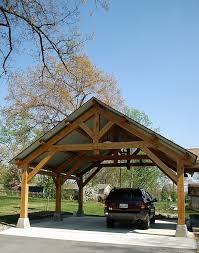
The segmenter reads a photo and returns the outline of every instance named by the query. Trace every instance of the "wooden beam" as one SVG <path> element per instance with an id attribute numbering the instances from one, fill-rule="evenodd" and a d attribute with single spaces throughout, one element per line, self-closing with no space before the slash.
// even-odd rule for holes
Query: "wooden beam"
<path id="1" fill-rule="evenodd" d="M 74 130 L 78 128 L 80 123 L 88 119 L 95 113 L 96 109 L 92 108 L 92 109 L 85 113 L 81 116 L 75 121 L 66 127 L 54 136 L 48 141 L 40 146 L 28 156 L 23 160 L 20 163 L 20 165 L 28 164 L 43 153 L 47 151 L 48 147 L 56 143 L 63 138 L 69 134 Z"/>
<path id="2" fill-rule="evenodd" d="M 80 125 L 79 125 L 82 130 L 92 139 L 94 138 L 94 135 L 92 130 L 88 127 L 87 127 L 85 123 L 81 122 Z"/>
<path id="3" fill-rule="evenodd" d="M 97 111 L 94 115 L 93 131 L 94 135 L 94 142 L 98 142 L 98 138 L 99 140 L 98 136 L 100 128 L 100 117 L 99 119 L 100 116 L 98 112 Z"/>
<path id="4" fill-rule="evenodd" d="M 127 169 L 130 170 L 130 159 L 128 159 L 127 162 Z M 130 155 L 130 149 L 127 149 L 127 155 L 131 156 Z"/>
<path id="5" fill-rule="evenodd" d="M 178 159 L 177 166 L 177 184 L 178 202 L 178 225 L 185 225 L 185 200 L 184 183 L 184 167 L 183 163 L 179 160 Z"/>
<path id="6" fill-rule="evenodd" d="M 88 184 L 93 177 L 103 168 L 100 166 L 88 177 L 85 181 L 84 180 L 83 187 Z"/>
<path id="7" fill-rule="evenodd" d="M 64 177 L 63 175 L 62 185 L 67 179 L 69 179 L 71 175 L 75 173 L 79 168 L 80 164 L 81 166 L 82 161 L 81 160 L 77 160 L 77 161 L 73 166 L 67 173 Z"/>
<path id="8" fill-rule="evenodd" d="M 142 149 L 149 158 L 155 163 L 156 163 L 159 168 L 164 172 L 165 172 L 165 174 L 169 175 L 170 178 L 175 182 L 177 182 L 177 176 L 175 172 L 171 169 L 161 160 L 150 150 L 148 149 L 150 148 L 144 147 L 146 148 L 142 148 Z"/>
<path id="9" fill-rule="evenodd" d="M 103 150 L 117 149 L 128 148 L 139 148 L 151 146 L 143 141 L 134 141 L 132 142 L 113 142 L 107 143 L 109 142 L 99 143 L 80 144 L 75 144 L 57 145 L 52 145 L 48 147 L 48 151 L 58 152 L 67 151 L 81 151 L 86 150 L 84 151 Z"/>
<path id="10" fill-rule="evenodd" d="M 100 116 L 98 112 L 97 111 L 94 115 L 93 131 L 93 143 L 96 144 L 99 142 L 99 138 L 100 122 Z M 96 151 L 93 153 L 98 154 L 99 154 L 99 150 L 97 149 L 93 150 Z"/>
<path id="11" fill-rule="evenodd" d="M 28 216 L 28 194 L 29 190 L 28 181 L 28 167 L 24 167 L 23 169 L 22 167 L 22 177 L 21 192 L 21 196 L 20 213 L 20 218 L 27 218 Z"/>
<path id="12" fill-rule="evenodd" d="M 55 154 L 55 152 L 50 152 L 44 159 L 40 161 L 38 165 L 29 173 L 28 177 L 28 181 L 29 183 L 31 179 L 48 163 L 48 161 L 50 161 Z"/>
<path id="13" fill-rule="evenodd" d="M 79 188 L 78 195 L 78 206 L 77 215 L 80 216 L 84 214 L 83 209 L 83 192 L 84 194 L 83 189 L 83 180 L 82 176 L 80 176 L 77 181 L 78 187 Z"/>
<path id="14" fill-rule="evenodd" d="M 88 135 L 86 132 L 85 134 L 85 130 L 84 132 L 81 128 L 78 128 L 74 131 L 76 131 L 82 135 L 90 140 L 94 140 L 89 136 Z"/>
<path id="15" fill-rule="evenodd" d="M 113 127 L 114 123 L 110 121 L 100 130 L 100 131 L 98 135 L 99 140 L 100 139 Z"/>
<path id="16" fill-rule="evenodd" d="M 92 169 L 99 166 L 100 164 L 100 162 L 95 162 L 93 163 L 89 166 L 78 173 L 77 174 L 77 178 L 79 176 L 83 176 L 84 174 L 88 172 Z"/>
<path id="17" fill-rule="evenodd" d="M 62 173 L 65 169 L 66 171 L 66 167 L 73 162 L 79 160 L 77 159 L 81 159 L 84 155 L 86 153 L 81 153 L 83 154 L 77 155 L 75 157 L 75 155 L 71 157 L 62 163 L 55 171 L 57 173 Z"/>
<path id="18" fill-rule="evenodd" d="M 58 174 L 55 179 L 56 193 L 56 199 L 55 212 L 57 213 L 61 213 L 61 197 L 62 199 L 61 192 L 62 182 L 62 178 L 60 174 Z"/>

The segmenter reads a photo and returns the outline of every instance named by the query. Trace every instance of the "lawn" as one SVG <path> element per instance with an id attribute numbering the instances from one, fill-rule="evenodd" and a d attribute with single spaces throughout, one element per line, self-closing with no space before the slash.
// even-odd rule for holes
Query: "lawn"
<path id="1" fill-rule="evenodd" d="M 0 222 L 12 223 L 15 224 L 17 220 L 20 209 L 20 199 L 19 197 L 11 196 L 1 196 L 0 199 Z M 29 201 L 29 213 L 45 211 L 54 211 L 55 207 L 55 200 L 50 198 L 49 202 L 47 199 L 39 198 L 31 198 L 30 196 Z M 94 215 L 103 216 L 104 212 L 104 206 L 102 203 L 90 201 L 86 201 L 84 204 L 84 211 L 86 215 Z M 72 213 L 76 211 L 78 206 L 77 201 L 62 200 L 62 211 L 65 212 Z M 31 219 L 31 214 L 30 217 Z"/>
<path id="2" fill-rule="evenodd" d="M 0 196 L 0 222 L 5 222 L 15 224 L 17 220 L 20 209 L 20 198 L 16 196 Z M 55 208 L 55 200 L 53 199 L 48 200 L 43 198 L 37 198 L 29 197 L 29 213 L 30 219 L 36 218 L 40 218 L 32 213 L 44 212 L 48 211 L 49 212 L 53 212 Z M 104 216 L 104 204 L 94 201 L 84 201 L 84 211 L 86 215 L 93 215 Z M 159 214 L 166 215 L 172 217 L 177 217 L 177 211 L 170 210 L 169 207 L 168 202 L 158 202 L 154 205 L 156 205 L 156 213 Z M 77 201 L 73 200 L 62 200 L 62 211 L 65 212 L 72 213 L 76 211 L 78 206 Z M 187 210 L 187 217 L 192 211 Z"/>

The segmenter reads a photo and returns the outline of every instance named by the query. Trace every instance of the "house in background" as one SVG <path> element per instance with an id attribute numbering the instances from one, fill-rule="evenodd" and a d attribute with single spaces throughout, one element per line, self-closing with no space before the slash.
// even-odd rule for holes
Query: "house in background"
<path id="1" fill-rule="evenodd" d="M 43 187 L 39 186 L 35 184 L 29 184 L 29 192 L 32 193 L 43 194 Z M 17 191 L 19 191 L 20 193 L 21 189 L 21 184 L 17 187 Z"/>
<path id="2" fill-rule="evenodd" d="M 192 210 L 196 210 L 199 211 L 199 184 L 193 183 L 195 184 L 189 184 L 188 187 L 188 195 L 189 195 L 191 199 L 190 203 L 190 207 Z"/>
<path id="3" fill-rule="evenodd" d="M 109 184 L 98 184 L 97 187 L 98 190 L 97 195 L 97 199 L 99 202 L 103 202 L 106 198 L 110 192 L 112 188 Z"/>
<path id="4" fill-rule="evenodd" d="M 63 192 L 64 198 L 70 200 L 74 200 L 72 199 L 77 200 L 78 198 L 78 191 L 79 191 L 77 183 L 71 183 L 67 184 L 63 184 Z"/>

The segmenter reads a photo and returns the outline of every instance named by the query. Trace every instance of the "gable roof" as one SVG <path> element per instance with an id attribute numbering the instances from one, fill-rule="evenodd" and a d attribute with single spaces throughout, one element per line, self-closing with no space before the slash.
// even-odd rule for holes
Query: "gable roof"
<path id="1" fill-rule="evenodd" d="M 183 154 L 187 155 L 195 162 L 197 158 L 197 155 L 196 155 L 190 151 L 182 147 L 170 140 L 148 128 L 139 123 L 120 112 L 107 105 L 101 101 L 94 97 L 93 97 L 89 100 L 79 108 L 72 113 L 66 118 L 59 123 L 53 128 L 46 133 L 41 137 L 21 152 L 10 161 L 11 164 L 15 164 L 19 160 L 23 160 L 39 147 L 40 147 L 42 141 L 46 142 L 66 127 L 67 127 L 66 121 L 70 123 L 74 122 L 74 121 L 86 112 L 90 110 L 92 107 L 94 103 L 98 103 L 101 107 L 115 114 L 120 117 L 124 118 L 131 124 L 132 124 L 140 129 L 144 132 L 153 137 L 157 138 L 160 142 L 169 147 L 182 153 Z M 80 138 L 77 135 L 76 138 Z"/>

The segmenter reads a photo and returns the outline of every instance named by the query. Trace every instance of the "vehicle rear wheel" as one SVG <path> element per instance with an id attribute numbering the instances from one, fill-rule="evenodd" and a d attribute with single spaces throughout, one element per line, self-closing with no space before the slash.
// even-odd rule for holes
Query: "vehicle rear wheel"
<path id="1" fill-rule="evenodd" d="M 149 229 L 150 225 L 150 220 L 149 215 L 147 215 L 146 220 L 143 221 L 142 226 L 143 229 Z"/>
<path id="2" fill-rule="evenodd" d="M 107 226 L 107 228 L 113 228 L 114 224 L 114 221 L 111 219 L 107 218 L 106 222 Z"/>
<path id="3" fill-rule="evenodd" d="M 154 224 L 155 222 L 155 216 L 154 214 L 150 221 L 151 224 Z"/>

